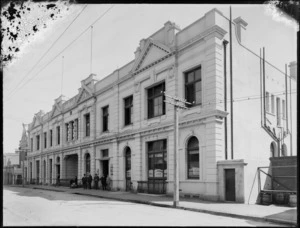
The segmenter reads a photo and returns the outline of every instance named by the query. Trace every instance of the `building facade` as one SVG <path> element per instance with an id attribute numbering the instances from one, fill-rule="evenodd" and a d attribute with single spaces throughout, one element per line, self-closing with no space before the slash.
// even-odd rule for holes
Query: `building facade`
<path id="1" fill-rule="evenodd" d="M 284 92 L 285 78 L 280 71 L 246 48 L 241 42 L 242 34 L 241 29 L 246 27 L 247 23 L 239 17 L 233 21 L 232 44 L 234 48 L 232 63 L 232 70 L 236 76 L 230 84 L 229 79 L 229 48 L 225 46 L 229 39 L 229 19 L 216 9 L 212 9 L 201 18 L 182 30 L 174 23 L 166 22 L 163 27 L 146 39 L 142 39 L 135 52 L 135 59 L 98 82 L 92 74 L 82 81 L 77 95 L 66 101 L 62 95 L 56 99 L 51 111 L 46 113 L 42 111 L 36 113 L 28 130 L 28 160 L 27 177 L 32 183 L 53 184 L 59 174 L 62 183 L 69 183 L 70 178 L 77 176 L 79 180 L 87 173 L 111 176 L 112 189 L 163 194 L 173 194 L 174 160 L 174 106 L 164 102 L 170 95 L 185 99 L 193 104 L 186 110 L 179 110 L 179 167 L 180 193 L 192 195 L 205 199 L 244 202 L 250 197 L 253 203 L 258 193 L 249 193 L 257 167 L 268 164 L 270 156 L 291 155 L 291 144 L 295 155 L 296 143 L 282 143 L 291 141 L 290 133 L 296 139 L 296 131 L 287 130 L 286 117 L 290 115 L 289 110 L 285 109 L 287 100 L 274 92 L 279 92 L 277 86 Z M 262 108 L 263 101 L 272 103 L 274 99 L 276 107 L 283 107 L 277 112 L 271 112 Z M 262 93 L 262 72 L 264 63 L 266 67 L 265 93 Z M 242 97 L 251 97 L 245 102 L 233 102 Z M 234 96 L 230 102 L 229 95 L 231 85 Z M 293 110 L 296 110 L 295 94 L 293 94 Z M 292 78 L 291 85 L 295 91 L 295 78 Z M 270 147 L 275 139 L 276 147 L 271 151 Z M 252 99 L 253 94 L 266 99 Z M 267 123 L 264 130 L 261 124 L 265 119 Z M 285 145 L 283 151 L 277 145 Z M 277 96 L 268 101 L 266 97 Z M 230 114 L 235 114 L 231 122 Z M 225 94 L 228 97 L 224 103 Z M 281 122 L 277 125 L 278 117 Z M 224 80 L 226 73 L 228 79 Z M 266 131 L 270 128 L 272 133 Z"/>

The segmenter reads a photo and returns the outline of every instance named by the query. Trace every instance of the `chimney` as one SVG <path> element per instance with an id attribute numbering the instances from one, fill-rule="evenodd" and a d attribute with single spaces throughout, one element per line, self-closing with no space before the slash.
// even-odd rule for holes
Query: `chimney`
<path id="1" fill-rule="evenodd" d="M 290 62 L 289 66 L 290 70 L 290 76 L 296 80 L 297 80 L 297 62 L 295 61 L 291 62 Z"/>
<path id="2" fill-rule="evenodd" d="M 242 43 L 242 38 L 241 34 L 242 36 L 241 32 L 242 28 L 245 30 L 246 30 L 246 26 L 249 24 L 245 22 L 241 17 L 237 17 L 237 18 L 232 21 L 235 22 L 236 26 L 236 28 L 237 38 L 240 43 Z"/>
<path id="3" fill-rule="evenodd" d="M 180 30 L 179 26 L 177 25 L 173 22 L 167 21 L 164 25 L 164 44 L 168 46 L 174 46 L 175 35 L 175 31 L 178 30 Z"/>

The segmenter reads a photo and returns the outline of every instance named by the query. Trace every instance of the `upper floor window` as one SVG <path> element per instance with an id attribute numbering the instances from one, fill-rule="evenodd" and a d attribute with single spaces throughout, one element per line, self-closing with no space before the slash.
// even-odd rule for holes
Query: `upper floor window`
<path id="1" fill-rule="evenodd" d="M 164 115 L 165 113 L 165 105 L 164 98 L 165 100 L 164 93 L 161 93 L 161 91 L 165 91 L 165 84 L 164 82 L 160 84 L 148 89 L 148 118 L 152 118 L 157 116 Z"/>
<path id="2" fill-rule="evenodd" d="M 286 117 L 286 105 L 285 100 L 282 100 L 282 118 L 285 119 Z"/>
<path id="3" fill-rule="evenodd" d="M 48 133 L 44 132 L 44 148 L 47 148 L 47 134 Z"/>
<path id="4" fill-rule="evenodd" d="M 270 107 L 269 100 L 269 92 L 266 92 L 265 101 L 266 107 L 266 111 L 269 112 L 270 112 L 270 108 L 269 105 Z"/>
<path id="5" fill-rule="evenodd" d="M 77 140 L 78 138 L 78 119 L 75 119 L 73 129 L 73 139 Z"/>
<path id="6" fill-rule="evenodd" d="M 39 150 L 40 148 L 40 135 L 37 135 L 36 138 L 36 149 Z"/>
<path id="7" fill-rule="evenodd" d="M 109 153 L 109 150 L 107 149 L 103 149 L 105 150 L 101 150 L 102 154 L 103 159 L 104 158 L 108 157 Z"/>
<path id="8" fill-rule="evenodd" d="M 90 136 L 90 114 L 89 113 L 84 116 L 85 120 L 85 136 Z"/>
<path id="9" fill-rule="evenodd" d="M 31 152 L 33 152 L 33 138 L 31 138 Z"/>
<path id="10" fill-rule="evenodd" d="M 50 147 L 52 147 L 53 139 L 53 132 L 54 131 L 50 130 Z"/>
<path id="11" fill-rule="evenodd" d="M 187 165 L 188 179 L 199 179 L 199 143 L 197 138 L 193 136 L 189 139 L 187 147 Z"/>
<path id="12" fill-rule="evenodd" d="M 108 131 L 108 124 L 109 110 L 109 106 L 105 106 L 107 107 L 103 107 L 102 110 L 102 120 L 103 132 Z"/>
<path id="13" fill-rule="evenodd" d="M 133 96 L 130 96 L 124 99 L 124 108 L 125 106 L 124 114 L 124 118 L 125 126 L 131 124 L 133 119 L 132 116 L 133 118 Z"/>
<path id="14" fill-rule="evenodd" d="M 188 102 L 196 104 L 202 104 L 202 82 L 201 71 L 201 67 L 200 67 L 185 73 L 185 97 L 187 101 Z"/>
<path id="15" fill-rule="evenodd" d="M 272 93 L 271 98 L 271 113 L 274 114 L 275 110 L 275 103 L 274 96 Z"/>
<path id="16" fill-rule="evenodd" d="M 280 127 L 281 123 L 281 117 L 280 102 L 280 98 L 276 98 L 276 109 L 277 121 L 277 125 L 279 125 Z"/>
<path id="17" fill-rule="evenodd" d="M 60 126 L 57 126 L 57 145 L 60 145 Z"/>

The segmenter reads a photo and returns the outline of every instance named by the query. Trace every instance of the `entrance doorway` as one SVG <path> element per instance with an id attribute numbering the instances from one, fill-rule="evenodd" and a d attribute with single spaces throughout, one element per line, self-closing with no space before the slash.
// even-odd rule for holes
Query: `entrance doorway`
<path id="1" fill-rule="evenodd" d="M 102 160 L 102 172 L 105 177 L 107 177 L 109 173 L 109 160 Z"/>
<path id="2" fill-rule="evenodd" d="M 225 200 L 228 201 L 236 201 L 235 192 L 235 169 L 225 169 Z"/>
<path id="3" fill-rule="evenodd" d="M 127 147 L 125 151 L 125 170 L 126 186 L 126 191 L 130 191 L 131 189 L 131 151 L 129 147 Z"/>

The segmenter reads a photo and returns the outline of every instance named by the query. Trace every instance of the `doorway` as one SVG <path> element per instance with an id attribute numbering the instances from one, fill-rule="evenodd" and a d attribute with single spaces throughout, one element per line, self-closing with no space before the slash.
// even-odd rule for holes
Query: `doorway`
<path id="1" fill-rule="evenodd" d="M 131 151 L 129 147 L 127 147 L 125 151 L 125 170 L 126 186 L 126 191 L 130 191 L 131 189 Z"/>
<path id="2" fill-rule="evenodd" d="M 102 172 L 105 177 L 107 177 L 109 173 L 109 160 L 102 160 Z"/>
<path id="3" fill-rule="evenodd" d="M 225 201 L 236 201 L 235 190 L 235 169 L 225 169 Z"/>

